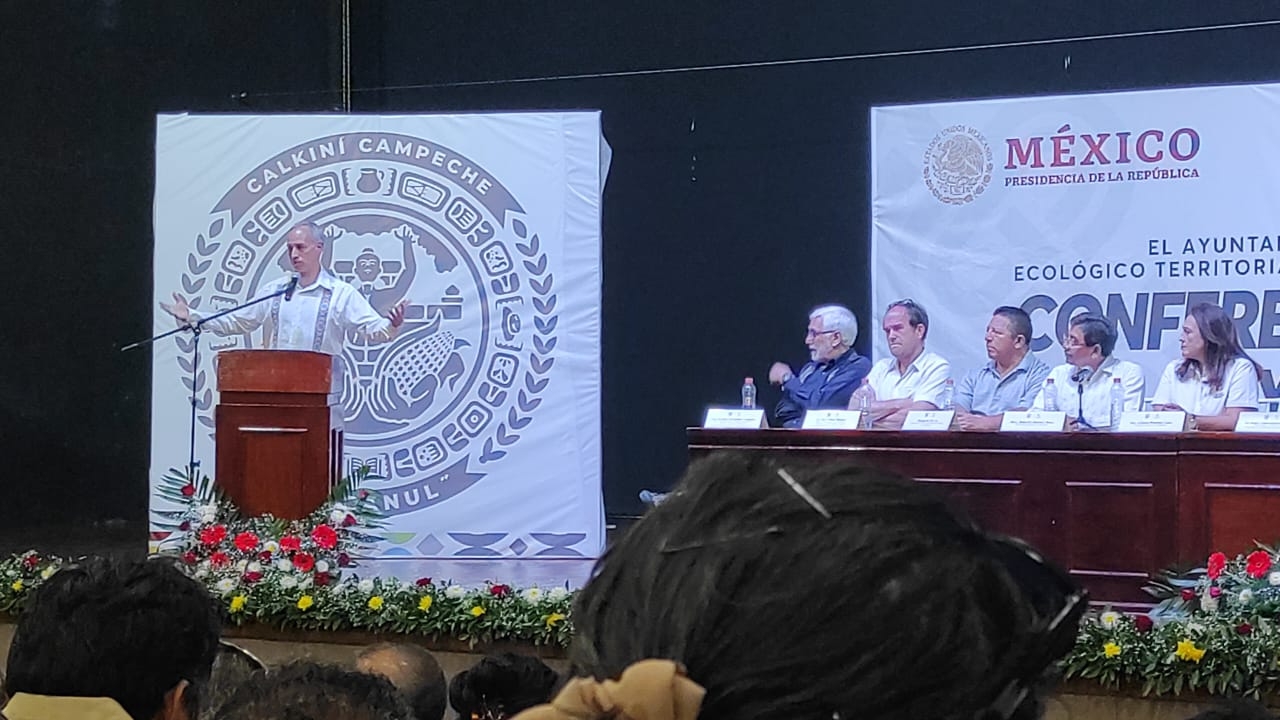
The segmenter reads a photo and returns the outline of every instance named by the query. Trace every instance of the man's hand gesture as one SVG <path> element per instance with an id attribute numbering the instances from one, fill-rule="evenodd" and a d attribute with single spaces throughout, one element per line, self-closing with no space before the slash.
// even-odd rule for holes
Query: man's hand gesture
<path id="1" fill-rule="evenodd" d="M 179 326 L 187 326 L 191 324 L 191 317 L 190 308 L 185 298 L 177 293 L 172 293 L 173 303 L 160 302 L 160 307 L 166 312 L 173 316 L 178 322 Z"/>

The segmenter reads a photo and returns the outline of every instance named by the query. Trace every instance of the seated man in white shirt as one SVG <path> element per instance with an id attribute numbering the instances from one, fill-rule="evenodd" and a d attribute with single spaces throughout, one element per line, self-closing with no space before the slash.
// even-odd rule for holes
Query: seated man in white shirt
<path id="1" fill-rule="evenodd" d="M 924 308 L 909 298 L 890 303 L 883 319 L 883 327 L 892 357 L 882 359 L 873 366 L 864 383 L 851 397 L 848 409 L 861 410 L 864 395 L 870 402 L 866 411 L 871 414 L 873 427 L 900 430 L 909 410 L 938 410 L 945 384 L 950 375 L 949 363 L 936 354 L 925 350 L 925 340 L 928 330 L 928 315 Z"/>
<path id="2" fill-rule="evenodd" d="M 1181 358 L 1170 362 L 1164 371 L 1153 399 L 1155 410 L 1183 410 L 1191 416 L 1194 428 L 1206 430 L 1234 430 L 1240 412 L 1258 410 L 1261 367 L 1242 349 L 1233 321 L 1220 306 L 1202 302 L 1192 307 L 1185 318 L 1180 337 Z"/>
<path id="3" fill-rule="evenodd" d="M 1145 381 L 1141 367 L 1132 362 L 1120 360 L 1112 355 L 1118 336 L 1115 325 L 1100 315 L 1081 314 L 1071 318 L 1067 336 L 1061 339 L 1067 363 L 1054 367 L 1049 376 L 1054 385 L 1045 384 L 1035 398 L 1033 410 L 1047 410 L 1046 393 L 1051 386 L 1056 394 L 1057 409 L 1066 413 L 1070 430 L 1111 430 L 1118 419 L 1111 416 L 1111 390 L 1117 377 L 1123 390 L 1123 413 L 1141 410 Z"/>
<path id="4" fill-rule="evenodd" d="M 352 333 L 370 343 L 387 342 L 394 338 L 404 319 L 406 301 L 402 300 L 392 307 L 386 318 L 380 317 L 362 294 L 348 283 L 339 280 L 323 268 L 324 234 L 315 223 L 303 222 L 291 228 L 285 236 L 289 259 L 296 273 L 296 291 L 242 309 L 206 323 L 204 328 L 218 335 L 246 334 L 265 326 L 262 347 L 269 349 L 311 350 L 336 355 L 341 354 L 347 335 Z M 175 317 L 180 323 L 189 324 L 200 320 L 200 315 L 191 309 L 183 296 L 175 293 L 172 304 L 161 302 L 161 308 Z M 286 277 L 264 284 L 257 297 L 263 297 L 286 289 L 295 279 Z"/>

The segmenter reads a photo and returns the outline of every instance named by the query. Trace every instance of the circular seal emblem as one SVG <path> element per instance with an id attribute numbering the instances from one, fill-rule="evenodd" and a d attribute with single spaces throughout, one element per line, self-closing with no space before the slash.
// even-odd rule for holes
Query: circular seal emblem
<path id="1" fill-rule="evenodd" d="M 938 200 L 946 204 L 961 205 L 971 202 L 984 192 L 991 180 L 993 171 L 993 158 L 991 149 L 984 136 L 974 128 L 962 125 L 957 125 L 944 129 L 933 138 L 924 155 L 923 162 L 923 178 L 926 185 Z"/>
<path id="2" fill-rule="evenodd" d="M 264 285 L 290 271 L 283 235 L 301 220 L 318 223 L 325 235 L 324 266 L 338 279 L 354 286 L 382 316 L 401 300 L 409 301 L 405 323 L 392 343 L 368 344 L 353 336 L 346 339 L 342 356 L 345 379 L 341 396 L 348 469 L 366 464 L 393 486 L 382 489 L 385 513 L 392 515 L 426 508 L 465 490 L 486 475 L 486 466 L 503 458 L 533 418 L 549 379 L 556 339 L 555 297 L 549 260 L 518 201 L 497 177 L 464 155 L 424 138 L 395 133 L 359 132 L 318 137 L 272 156 L 234 184 L 210 212 L 208 231 L 197 236 L 181 282 L 193 305 L 211 313 L 246 302 Z M 212 393 L 205 373 L 198 374 L 196 390 L 202 425 L 212 428 Z M 262 347 L 262 332 L 214 340 L 213 349 Z M 192 370 L 184 353 L 177 361 L 185 372 Z M 191 339 L 178 337 L 184 351 Z"/>

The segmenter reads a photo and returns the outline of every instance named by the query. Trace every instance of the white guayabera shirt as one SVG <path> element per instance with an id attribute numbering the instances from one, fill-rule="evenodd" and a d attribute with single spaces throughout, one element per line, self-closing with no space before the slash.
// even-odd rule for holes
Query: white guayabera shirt
<path id="1" fill-rule="evenodd" d="M 1111 427 L 1110 406 L 1110 393 L 1115 378 L 1120 378 L 1124 394 L 1124 412 L 1141 411 L 1145 386 L 1145 379 L 1141 367 L 1135 363 L 1111 356 L 1104 360 L 1097 370 L 1084 383 L 1077 383 L 1071 379 L 1077 368 L 1069 364 L 1057 365 L 1049 375 L 1056 393 L 1058 410 L 1065 412 L 1068 419 L 1076 419 L 1079 415 L 1080 403 L 1083 396 L 1083 416 L 1086 423 L 1094 428 L 1103 429 Z M 1035 398 L 1032 409 L 1045 410 L 1045 388 L 1050 386 L 1046 383 Z"/>

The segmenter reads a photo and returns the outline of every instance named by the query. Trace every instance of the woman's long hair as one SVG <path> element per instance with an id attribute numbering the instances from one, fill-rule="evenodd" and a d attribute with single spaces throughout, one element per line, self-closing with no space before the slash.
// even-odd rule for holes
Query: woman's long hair
<path id="1" fill-rule="evenodd" d="M 1252 364 L 1257 378 L 1262 379 L 1262 367 L 1248 355 L 1241 346 L 1236 328 L 1230 316 L 1219 306 L 1209 303 L 1199 303 L 1188 310 L 1188 316 L 1194 318 L 1205 344 L 1205 362 L 1203 368 L 1198 360 L 1186 359 L 1177 367 L 1176 374 L 1180 381 L 1197 375 L 1206 379 L 1214 393 L 1221 390 L 1230 365 L 1238 358 L 1244 358 Z"/>

